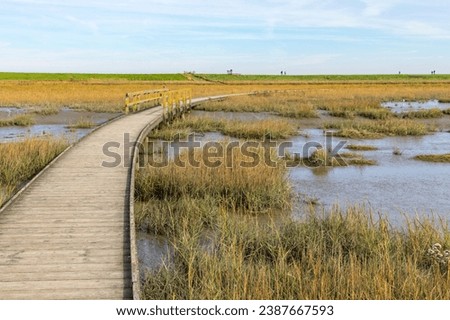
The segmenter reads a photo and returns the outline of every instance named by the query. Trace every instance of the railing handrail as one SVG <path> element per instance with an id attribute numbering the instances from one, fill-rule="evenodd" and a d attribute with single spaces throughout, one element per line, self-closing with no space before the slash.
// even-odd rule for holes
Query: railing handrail
<path id="1" fill-rule="evenodd" d="M 147 90 L 143 91 L 126 93 L 125 98 L 125 103 L 124 110 L 127 114 L 132 106 L 134 111 L 138 111 L 140 105 L 154 101 L 156 102 L 155 105 L 159 105 L 163 106 L 165 112 L 167 111 L 171 111 L 171 107 L 175 104 L 177 106 L 182 104 L 188 106 L 191 104 L 192 96 L 192 90 L 189 88 L 174 90 L 170 90 L 166 88 L 161 89 L 153 90 Z"/>

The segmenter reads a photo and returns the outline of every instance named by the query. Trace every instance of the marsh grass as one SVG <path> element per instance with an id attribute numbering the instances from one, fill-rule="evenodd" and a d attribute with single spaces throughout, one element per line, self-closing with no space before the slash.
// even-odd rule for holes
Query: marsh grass
<path id="1" fill-rule="evenodd" d="M 34 106 L 59 108 L 63 106 L 97 112 L 122 112 L 125 93 L 160 88 L 164 85 L 172 90 L 187 88 L 192 88 L 194 97 L 210 96 L 233 93 L 270 92 L 265 95 L 272 95 L 274 100 L 289 105 L 285 114 L 293 110 L 298 112 L 304 109 L 305 114 L 300 116 L 314 116 L 316 108 L 335 105 L 339 106 L 346 105 L 358 110 L 370 109 L 378 106 L 381 101 L 399 101 L 403 99 L 410 101 L 428 100 L 432 99 L 443 100 L 448 100 L 448 84 L 430 81 L 422 83 L 406 83 L 404 76 L 390 82 L 382 81 L 383 77 L 370 83 L 357 82 L 353 83 L 345 82 L 347 78 L 343 77 L 340 83 L 334 83 L 326 77 L 319 83 L 300 82 L 284 83 L 279 81 L 235 83 L 219 84 L 191 81 L 173 81 L 169 80 L 153 81 L 129 81 L 133 79 L 157 79 L 150 77 L 117 78 L 109 77 L 103 78 L 86 78 L 82 77 L 67 81 L 41 81 L 34 77 L 27 81 L 18 81 L 14 80 L 0 81 L 0 105 L 22 107 Z M 255 100 L 249 99 L 246 107 L 258 112 L 264 109 L 259 107 Z M 265 103 L 265 110 L 273 110 L 274 104 Z M 223 102 L 227 109 L 230 104 Z M 267 100 L 271 98 L 261 100 L 263 104 Z"/>
<path id="2" fill-rule="evenodd" d="M 281 116 L 293 118 L 313 118 L 318 117 L 317 113 L 312 103 L 305 101 L 301 93 L 291 92 L 285 92 L 281 93 L 275 92 L 264 92 L 248 96 L 241 96 L 231 97 L 218 101 L 211 101 L 204 103 L 197 107 L 198 110 L 213 111 L 242 112 L 272 112 Z"/>
<path id="3" fill-rule="evenodd" d="M 38 115 L 45 116 L 55 115 L 59 113 L 61 109 L 55 106 L 42 106 L 44 107 L 40 107 L 34 108 L 33 113 Z"/>
<path id="4" fill-rule="evenodd" d="M 139 170 L 136 176 L 136 198 L 141 201 L 147 201 L 152 199 L 163 200 L 177 199 L 186 196 L 197 199 L 203 199 L 208 196 L 218 199 L 220 203 L 233 208 L 244 208 L 250 212 L 261 211 L 272 207 L 285 208 L 290 206 L 290 187 L 287 182 L 286 169 L 282 164 L 271 166 L 262 161 L 256 165 L 248 166 L 254 160 L 251 156 L 243 155 L 238 148 L 233 151 L 227 151 L 227 142 L 221 142 L 225 151 L 222 159 L 214 159 L 213 162 L 219 160 L 218 164 L 212 166 L 204 161 L 202 150 L 196 150 L 193 155 L 194 159 L 198 162 L 198 168 L 188 164 L 189 153 L 185 152 L 180 155 L 180 160 L 187 165 L 182 167 L 173 161 L 160 169 L 149 165 L 143 169 Z M 260 160 L 265 158 L 264 150 L 260 147 L 256 147 L 251 150 L 257 154 Z M 274 153 L 271 157 L 276 158 Z"/>
<path id="5" fill-rule="evenodd" d="M 35 175 L 68 146 L 67 140 L 53 138 L 49 139 L 35 138 L 29 138 L 23 141 L 17 142 L 0 144 L 0 190 L 0 194 L 3 194 L 3 202 L 14 193 L 20 185 L 30 179 Z"/>
<path id="6" fill-rule="evenodd" d="M 371 151 L 378 150 L 378 147 L 369 145 L 365 145 L 348 144 L 345 148 L 349 150 L 362 151 Z"/>
<path id="7" fill-rule="evenodd" d="M 346 210 L 335 208 L 327 212 L 311 209 L 311 213 L 301 221 L 294 221 L 287 216 L 270 219 L 262 223 L 253 217 L 240 215 L 225 207 L 219 207 L 211 212 L 211 223 L 206 223 L 204 211 L 197 214 L 198 207 L 195 202 L 183 200 L 184 208 L 175 210 L 169 205 L 166 210 L 164 230 L 171 230 L 167 235 L 172 246 L 171 263 L 148 275 L 143 286 L 144 299 L 235 299 L 290 300 L 303 299 L 324 300 L 347 299 L 449 299 L 449 266 L 435 261 L 426 252 L 438 241 L 446 250 L 450 245 L 450 239 L 447 227 L 431 220 L 409 220 L 405 229 L 394 229 L 385 217 L 376 215 L 362 207 L 351 207 Z M 159 211 L 147 210 L 148 221 Z"/>
<path id="8" fill-rule="evenodd" d="M 219 132 L 232 137 L 247 139 L 261 139 L 265 137 L 270 137 L 273 139 L 281 139 L 290 137 L 298 134 L 299 130 L 291 121 L 280 119 L 271 119 L 252 121 L 229 120 L 223 119 L 214 119 L 207 117 L 194 117 L 190 116 L 184 120 L 177 120 L 172 124 L 161 128 L 152 132 L 149 137 L 153 139 L 171 140 L 177 136 L 181 138 L 185 137 L 191 133 Z"/>
<path id="9" fill-rule="evenodd" d="M 334 134 L 337 136 L 349 138 L 365 138 L 370 139 L 377 138 L 381 138 L 385 136 L 413 136 L 426 135 L 429 131 L 425 125 L 421 123 L 406 119 L 394 119 L 367 121 L 352 121 L 330 122 L 324 125 L 325 129 L 333 129 L 337 130 Z"/>
<path id="10" fill-rule="evenodd" d="M 21 114 L 10 118 L 4 119 L 0 119 L 0 127 L 11 126 L 30 126 L 34 124 L 35 124 L 35 120 L 33 116 L 29 114 Z"/>
<path id="11" fill-rule="evenodd" d="M 299 163 L 306 166 L 315 168 L 322 167 L 342 167 L 352 165 L 358 166 L 369 165 L 377 165 L 377 161 L 365 158 L 362 154 L 351 152 L 345 152 L 334 155 L 330 154 L 326 149 L 321 148 L 314 151 L 309 157 L 305 158 L 299 159 Z"/>
<path id="12" fill-rule="evenodd" d="M 78 129 L 89 129 L 94 127 L 98 125 L 91 119 L 93 118 L 81 117 L 75 122 L 75 123 L 68 126 L 69 128 Z"/>
<path id="13" fill-rule="evenodd" d="M 448 154 L 423 154 L 415 156 L 414 159 L 415 159 L 428 162 L 433 162 L 450 163 L 450 153 L 446 153 Z"/>
<path id="14" fill-rule="evenodd" d="M 367 109 L 362 111 L 358 111 L 356 115 L 366 118 L 376 120 L 383 120 L 391 118 L 393 115 L 391 111 L 387 109 L 380 107 L 381 108 L 377 108 Z"/>
<path id="15" fill-rule="evenodd" d="M 443 117 L 445 111 L 443 111 L 438 108 L 432 108 L 434 109 L 423 110 L 411 111 L 398 114 L 397 116 L 401 118 L 414 119 L 421 119 L 438 118 Z"/>

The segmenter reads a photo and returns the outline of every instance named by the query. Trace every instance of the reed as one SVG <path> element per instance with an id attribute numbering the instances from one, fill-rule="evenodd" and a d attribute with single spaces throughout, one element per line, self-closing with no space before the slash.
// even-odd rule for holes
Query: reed
<path id="1" fill-rule="evenodd" d="M 73 124 L 68 126 L 69 128 L 78 129 L 89 129 L 95 127 L 97 124 L 91 119 L 93 118 L 81 117 Z"/>
<path id="2" fill-rule="evenodd" d="M 398 114 L 398 117 L 402 118 L 413 119 L 423 119 L 436 118 L 440 118 L 444 115 L 443 111 L 438 108 L 432 108 L 434 109 L 425 110 L 421 110 L 406 112 Z"/>
<path id="3" fill-rule="evenodd" d="M 207 227 L 202 222 L 204 218 L 195 214 L 196 206 L 192 202 L 175 214 L 168 210 L 166 212 L 174 222 L 172 226 L 177 229 L 169 237 L 173 252 L 164 267 L 147 275 L 143 288 L 144 299 L 227 299 L 286 300 L 309 299 L 315 300 L 380 299 L 450 299 L 448 278 L 450 269 L 448 253 L 450 238 L 447 226 L 427 219 L 406 221 L 407 227 L 402 229 L 393 228 L 385 216 L 379 216 L 362 207 L 351 207 L 345 210 L 336 207 L 328 212 L 311 209 L 310 214 L 300 221 L 294 221 L 287 216 L 262 222 L 251 216 L 242 216 L 225 207 L 220 207 L 215 214 L 215 222 Z M 443 258 L 436 259 L 438 250 Z"/>
<path id="4" fill-rule="evenodd" d="M 53 138 L 49 139 L 35 138 L 29 138 L 23 141 L 17 142 L 0 144 L 0 191 L 0 195 L 3 194 L 3 201 L 10 197 L 17 189 L 23 183 L 30 179 L 35 175 L 68 146 L 67 140 Z"/>
<path id="5" fill-rule="evenodd" d="M 406 119 L 394 119 L 367 121 L 352 121 L 330 122 L 324 125 L 325 129 L 334 129 L 338 130 L 334 133 L 338 136 L 350 138 L 367 138 L 371 139 L 376 138 L 380 138 L 386 136 L 418 136 L 427 134 L 429 131 L 425 125 L 421 123 Z"/>
<path id="6" fill-rule="evenodd" d="M 177 161 L 171 161 L 165 166 L 158 168 L 148 165 L 143 169 L 139 170 L 136 176 L 136 196 L 139 201 L 146 201 L 154 199 L 161 200 L 171 200 L 188 196 L 195 199 L 203 199 L 208 196 L 219 200 L 220 203 L 233 208 L 244 208 L 249 212 L 257 212 L 272 208 L 285 208 L 290 206 L 290 188 L 287 182 L 286 169 L 280 162 L 273 165 L 265 162 L 266 156 L 276 160 L 275 154 L 266 155 L 265 150 L 261 147 L 252 148 L 253 155 L 244 155 L 239 148 L 232 150 L 228 149 L 229 141 L 221 142 L 223 156 L 212 159 L 206 159 L 203 150 L 196 150 L 192 156 L 186 152 L 182 153 Z M 189 161 L 190 156 L 195 161 Z M 258 160 L 255 162 L 255 154 Z M 184 167 L 179 164 L 183 163 Z"/>
<path id="7" fill-rule="evenodd" d="M 21 114 L 19 115 L 5 119 L 0 119 L 0 127 L 11 126 L 30 126 L 36 123 L 33 116 L 29 114 Z"/>
<path id="8" fill-rule="evenodd" d="M 249 139 L 261 139 L 265 137 L 270 137 L 273 139 L 284 139 L 295 135 L 299 132 L 298 128 L 293 122 L 282 119 L 271 119 L 252 121 L 229 120 L 221 119 L 214 119 L 207 117 L 196 117 L 190 116 L 184 120 L 179 120 L 168 126 L 163 127 L 150 133 L 149 137 L 153 139 L 172 140 L 175 136 L 184 137 L 191 133 L 220 132 L 225 135 L 238 138 Z"/>
<path id="9" fill-rule="evenodd" d="M 420 160 L 422 161 L 433 162 L 450 163 L 450 153 L 446 153 L 448 154 L 423 154 L 415 156 L 414 159 Z"/>
<path id="10" fill-rule="evenodd" d="M 369 145 L 363 145 L 357 144 L 359 145 L 353 144 L 347 144 L 345 148 L 349 150 L 362 151 L 371 151 L 378 150 L 378 147 L 373 146 Z"/>

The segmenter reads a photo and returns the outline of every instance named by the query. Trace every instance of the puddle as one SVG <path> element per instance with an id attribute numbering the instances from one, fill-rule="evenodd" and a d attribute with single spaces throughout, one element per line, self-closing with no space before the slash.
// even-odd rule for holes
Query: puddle
<path id="1" fill-rule="evenodd" d="M 443 110 L 450 108 L 450 103 L 442 103 L 437 100 L 430 100 L 426 101 L 395 101 L 387 102 L 380 104 L 384 107 L 389 109 L 395 113 L 399 113 L 411 111 L 426 110 L 437 108 Z"/>
<path id="2" fill-rule="evenodd" d="M 376 166 L 355 166 L 328 168 L 315 168 L 297 167 L 289 169 L 289 178 L 296 193 L 300 195 L 300 199 L 313 199 L 318 201 L 317 208 L 328 209 L 337 204 L 342 208 L 352 205 L 363 205 L 387 216 L 393 225 L 402 226 L 405 217 L 430 216 L 437 214 L 446 219 L 450 218 L 450 198 L 447 193 L 450 188 L 450 164 L 422 162 L 412 159 L 416 155 L 421 154 L 450 152 L 450 132 L 439 132 L 434 134 L 418 137 L 390 137 L 372 140 L 346 139 L 347 144 L 361 144 L 375 146 L 379 150 L 369 151 L 354 151 L 343 149 L 339 152 L 355 152 L 363 154 L 366 158 L 378 161 Z M 155 270 L 160 267 L 170 254 L 170 247 L 163 237 L 154 237 L 140 232 L 138 244 L 141 271 Z M 302 126 L 304 135 L 291 138 L 292 146 L 289 151 L 303 153 L 303 148 L 307 143 L 316 142 L 326 146 L 323 129 L 306 129 Z M 193 115 L 230 119 L 249 120 L 274 117 L 270 113 L 266 114 L 192 111 Z M 234 140 L 219 133 L 207 133 L 195 137 L 202 144 L 207 142 L 227 139 Z M 307 209 L 305 204 L 295 201 L 294 206 L 293 219 L 301 219 Z M 423 108 L 436 107 L 430 102 L 419 104 Z M 343 139 L 334 137 L 332 141 L 333 148 Z M 401 151 L 401 155 L 394 155 L 393 151 L 397 148 Z M 450 104 L 441 104 L 440 107 L 446 109 Z M 306 154 L 310 153 L 314 150 L 310 149 Z M 405 102 L 409 109 L 409 102 Z M 255 115 L 262 116 L 256 119 Z M 172 151 L 170 158 L 174 156 Z"/>

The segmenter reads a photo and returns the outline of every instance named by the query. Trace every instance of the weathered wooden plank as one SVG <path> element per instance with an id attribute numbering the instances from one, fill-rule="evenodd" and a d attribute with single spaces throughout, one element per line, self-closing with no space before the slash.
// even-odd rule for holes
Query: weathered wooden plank
<path id="1" fill-rule="evenodd" d="M 132 295 L 132 288 L 117 288 L 95 289 L 90 289 L 84 288 L 81 290 L 74 290 L 74 288 L 53 290 L 49 289 L 45 290 L 32 290 L 26 289 L 17 291 L 3 290 L 0 295 L 0 299 L 13 300 L 20 300 L 24 299 L 35 300 L 61 300 L 65 299 L 82 300 L 105 299 L 109 300 L 112 299 L 116 300 L 125 299 L 131 299 Z"/>
<path id="2" fill-rule="evenodd" d="M 0 211 L 0 299 L 128 299 L 132 297 L 132 275 L 129 222 L 128 211 L 131 173 L 130 160 L 134 153 L 133 146 L 144 128 L 149 124 L 159 124 L 162 120 L 163 108 L 159 106 L 142 112 L 124 117 L 99 129 L 71 148 L 45 171 L 4 210 Z M 114 141 L 119 147 L 109 148 L 121 156 L 121 163 L 114 167 L 105 167 L 103 162 L 111 162 L 112 158 L 104 153 L 104 146 Z"/>

